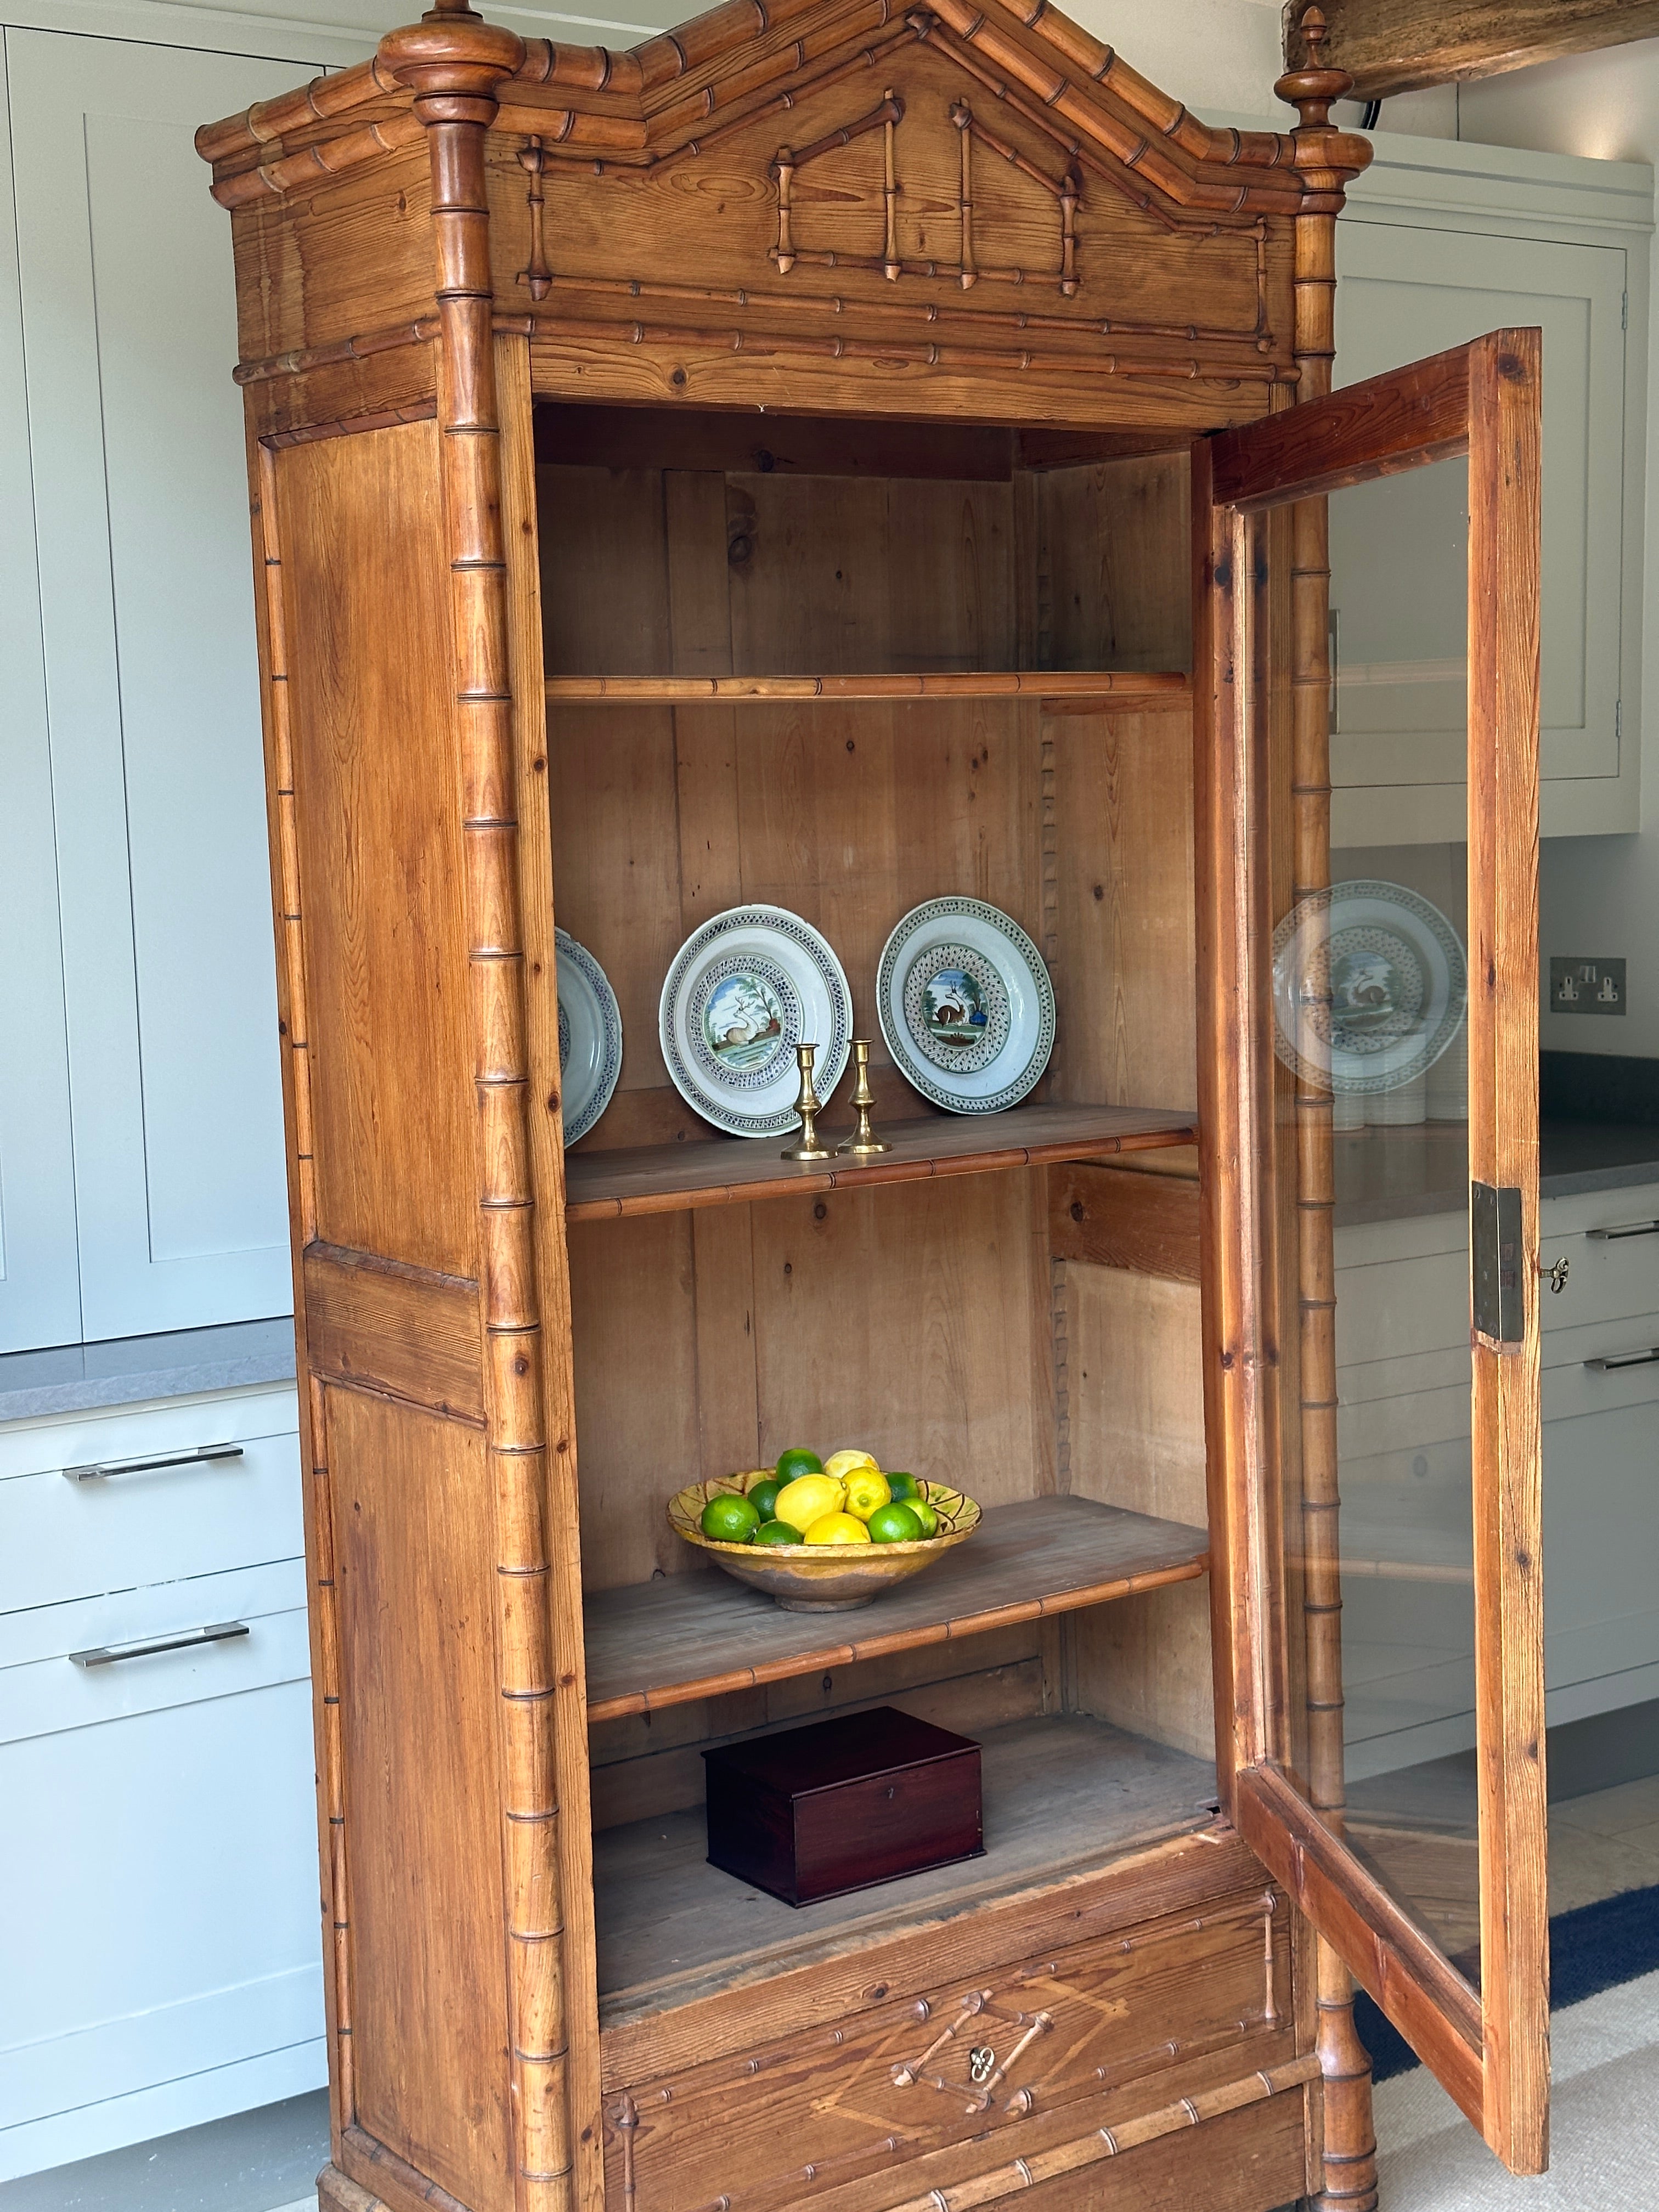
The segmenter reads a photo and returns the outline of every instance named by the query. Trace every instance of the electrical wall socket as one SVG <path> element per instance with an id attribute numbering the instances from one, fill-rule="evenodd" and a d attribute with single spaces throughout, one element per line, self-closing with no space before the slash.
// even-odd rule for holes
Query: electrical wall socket
<path id="1" fill-rule="evenodd" d="M 1623 1016 L 1626 1010 L 1626 963 L 1624 957 L 1601 958 L 1552 956 L 1549 963 L 1549 1012 L 1565 1013 Z"/>

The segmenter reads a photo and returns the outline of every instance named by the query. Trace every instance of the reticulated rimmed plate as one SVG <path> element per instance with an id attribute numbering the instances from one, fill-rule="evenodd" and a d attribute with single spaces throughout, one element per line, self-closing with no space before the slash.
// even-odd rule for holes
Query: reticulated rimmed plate
<path id="1" fill-rule="evenodd" d="M 617 998 L 600 965 L 590 952 L 562 927 L 556 927 L 559 1047 L 564 1143 L 571 1146 L 593 1127 L 610 1103 L 619 1079 L 623 1048 L 622 1021 Z"/>
<path id="2" fill-rule="evenodd" d="M 751 1478 L 735 1474 L 689 1486 L 670 1500 L 666 1515 L 673 1531 L 733 1577 L 769 1595 L 785 1610 L 807 1612 L 851 1610 L 872 1603 L 888 1589 L 921 1572 L 969 1536 L 980 1524 L 981 1509 L 975 1500 L 940 1483 L 925 1482 L 926 1499 L 938 1515 L 938 1534 L 931 1538 L 885 1544 L 759 1547 L 712 1540 L 702 1534 L 699 1518 L 708 1499 L 718 1494 L 744 1494 Z"/>
<path id="3" fill-rule="evenodd" d="M 852 995 L 842 965 L 824 938 L 803 919 L 779 907 L 758 903 L 733 908 L 694 930 L 671 964 L 659 1000 L 659 1036 L 670 1077 L 688 1103 L 714 1126 L 735 1136 L 762 1139 L 781 1136 L 799 1127 L 799 1074 L 796 1048 L 804 1042 L 818 1046 L 813 1080 L 818 1097 L 827 1103 L 848 1063 L 852 1029 Z"/>
<path id="4" fill-rule="evenodd" d="M 1430 901 L 1404 886 L 1373 878 L 1346 882 L 1308 896 L 1279 922 L 1273 937 L 1275 1048 L 1281 1060 L 1305 1079 L 1344 1095 L 1389 1091 L 1422 1074 L 1453 1042 L 1463 1021 L 1467 1002 L 1467 970 L 1462 945 L 1453 925 Z"/>
<path id="5" fill-rule="evenodd" d="M 1045 1071 L 1055 1038 L 1054 997 L 1046 966 L 1030 937 L 1012 918 L 982 900 L 949 896 L 926 902 L 902 918 L 888 938 L 877 971 L 878 1013 L 883 1034 L 896 1067 L 915 1089 L 939 1107 L 962 1114 L 990 1114 L 1012 1106 L 1028 1095 Z"/>

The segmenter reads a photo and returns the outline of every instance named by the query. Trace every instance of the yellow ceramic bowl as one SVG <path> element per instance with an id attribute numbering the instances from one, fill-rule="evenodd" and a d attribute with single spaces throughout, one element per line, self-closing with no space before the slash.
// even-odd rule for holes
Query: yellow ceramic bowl
<path id="1" fill-rule="evenodd" d="M 879 1545 L 757 1547 L 714 1540 L 703 1534 L 699 1523 L 703 1507 L 716 1494 L 744 1494 L 744 1478 L 734 1475 L 688 1486 L 672 1498 L 666 1512 L 673 1531 L 732 1576 L 771 1596 L 785 1610 L 809 1612 L 850 1610 L 870 1604 L 884 1591 L 917 1574 L 973 1533 L 981 1516 L 978 1504 L 966 1495 L 934 1482 L 926 1485 L 927 1500 L 938 1514 L 939 1533 L 933 1538 Z"/>

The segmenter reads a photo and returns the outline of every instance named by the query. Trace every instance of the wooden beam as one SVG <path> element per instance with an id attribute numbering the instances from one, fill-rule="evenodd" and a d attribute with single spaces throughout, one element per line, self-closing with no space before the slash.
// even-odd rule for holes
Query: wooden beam
<path id="1" fill-rule="evenodd" d="M 1316 65 L 1345 71 L 1352 78 L 1352 98 L 1368 101 L 1451 82 L 1477 79 L 1552 59 L 1659 35 L 1659 0 L 1320 0 L 1328 30 Z M 1293 0 L 1285 15 L 1286 68 L 1298 70 L 1311 65 L 1298 0 Z"/>

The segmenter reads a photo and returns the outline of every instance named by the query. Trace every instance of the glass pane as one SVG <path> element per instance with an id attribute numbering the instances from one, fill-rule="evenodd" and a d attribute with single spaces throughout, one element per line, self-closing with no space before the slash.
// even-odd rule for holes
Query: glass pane
<path id="1" fill-rule="evenodd" d="M 1474 1983 L 1480 1976 L 1471 1491 L 1467 1102 L 1467 464 L 1461 459 L 1340 492 L 1329 500 L 1331 824 L 1328 864 L 1308 801 L 1300 821 L 1296 880 L 1330 888 L 1299 898 L 1284 884 L 1275 944 L 1275 994 L 1285 1121 L 1321 1121 L 1305 1102 L 1330 1101 L 1333 1212 L 1322 1206 L 1318 1134 L 1300 1146 L 1295 1205 L 1286 1205 L 1300 1380 L 1291 1407 L 1285 1509 L 1296 1718 L 1307 1714 L 1294 1749 L 1305 1789 L 1374 1875 Z"/>

